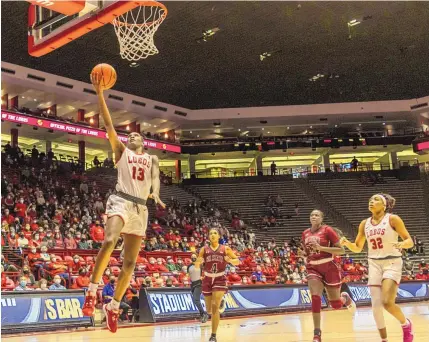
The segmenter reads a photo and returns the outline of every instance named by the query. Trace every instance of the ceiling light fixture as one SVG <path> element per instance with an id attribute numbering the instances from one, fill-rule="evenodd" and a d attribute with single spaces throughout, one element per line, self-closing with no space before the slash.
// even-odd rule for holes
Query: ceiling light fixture
<path id="1" fill-rule="evenodd" d="M 129 65 L 130 67 L 135 68 L 139 66 L 139 63 L 135 62 L 131 62 Z"/>
<path id="2" fill-rule="evenodd" d="M 192 131 L 190 131 L 190 134 L 192 134 Z"/>
<path id="3" fill-rule="evenodd" d="M 361 22 L 355 19 L 352 20 L 348 22 L 348 26 L 351 27 L 355 26 L 361 23 Z"/>

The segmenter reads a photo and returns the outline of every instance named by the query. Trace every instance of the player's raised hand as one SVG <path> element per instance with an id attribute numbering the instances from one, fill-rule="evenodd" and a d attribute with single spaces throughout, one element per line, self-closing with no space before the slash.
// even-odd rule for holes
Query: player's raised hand
<path id="1" fill-rule="evenodd" d="M 149 198 L 152 198 L 155 202 L 157 204 L 161 205 L 162 208 L 165 208 L 166 206 L 166 204 L 160 199 L 159 195 L 153 193 L 149 195 Z"/>
<path id="2" fill-rule="evenodd" d="M 98 94 L 102 92 L 103 92 L 103 87 L 101 86 L 102 76 L 98 73 L 91 73 L 90 75 L 91 81 L 95 90 L 97 93 Z"/>

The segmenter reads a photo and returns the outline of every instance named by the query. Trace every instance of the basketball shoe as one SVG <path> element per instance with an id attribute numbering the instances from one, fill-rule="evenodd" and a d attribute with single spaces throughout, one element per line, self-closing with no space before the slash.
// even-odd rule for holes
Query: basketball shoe
<path id="1" fill-rule="evenodd" d="M 223 314 L 226 308 L 226 302 L 224 298 L 222 298 L 219 308 L 219 313 L 222 314 Z"/>
<path id="2" fill-rule="evenodd" d="M 83 315 L 87 317 L 91 317 L 93 316 L 95 311 L 96 297 L 92 295 L 88 292 L 89 293 L 85 296 L 85 300 L 83 305 L 82 310 Z"/>
<path id="3" fill-rule="evenodd" d="M 312 342 L 320 342 L 322 341 L 321 336 L 321 331 L 319 330 L 317 331 L 316 329 L 314 332 L 314 336 Z"/>
<path id="4" fill-rule="evenodd" d="M 207 313 L 204 312 L 201 316 L 201 323 L 206 323 L 209 317 Z"/>
<path id="5" fill-rule="evenodd" d="M 212 334 L 209 340 L 209 342 L 217 342 L 217 339 L 215 334 Z"/>
<path id="6" fill-rule="evenodd" d="M 412 322 L 407 317 L 408 324 L 404 326 L 402 326 L 403 332 L 403 342 L 412 342 L 414 338 L 414 336 L 412 326 Z"/>
<path id="7" fill-rule="evenodd" d="M 119 311 L 115 311 L 111 309 L 109 304 L 104 304 L 103 307 L 103 311 L 105 315 L 106 319 L 107 328 L 113 333 L 115 333 L 117 330 L 118 321 Z"/>
<path id="8" fill-rule="evenodd" d="M 343 297 L 345 301 L 344 305 L 347 307 L 348 311 L 354 315 L 356 311 L 356 305 L 355 303 L 347 292 L 342 292 L 341 295 L 341 297 Z"/>

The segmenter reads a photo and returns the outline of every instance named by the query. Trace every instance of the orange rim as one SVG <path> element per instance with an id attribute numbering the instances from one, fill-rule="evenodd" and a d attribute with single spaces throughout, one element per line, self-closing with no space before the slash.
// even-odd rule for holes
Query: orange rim
<path id="1" fill-rule="evenodd" d="M 157 23 L 161 24 L 164 19 L 166 18 L 168 11 L 165 5 L 159 2 L 155 1 L 137 1 L 134 3 L 138 6 L 143 7 L 158 7 L 162 9 L 163 11 L 162 15 L 156 20 L 153 21 L 140 24 L 134 23 L 136 24 L 131 24 L 123 22 L 117 19 L 114 20 L 113 25 L 118 26 L 150 26 Z M 124 15 L 125 13 L 121 14 Z"/>

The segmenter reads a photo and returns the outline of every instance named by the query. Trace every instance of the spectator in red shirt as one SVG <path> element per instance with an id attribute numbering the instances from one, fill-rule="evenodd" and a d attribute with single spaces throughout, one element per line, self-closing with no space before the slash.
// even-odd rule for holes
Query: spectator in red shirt
<path id="1" fill-rule="evenodd" d="M 40 247 L 42 243 L 42 239 L 43 240 L 40 236 L 40 234 L 41 233 L 37 232 L 35 233 L 34 233 L 31 242 L 32 240 L 32 246 L 36 247 Z"/>
<path id="2" fill-rule="evenodd" d="M 24 202 L 24 199 L 22 198 L 20 198 L 18 203 L 16 203 L 15 208 L 15 210 L 16 216 L 23 220 L 24 218 L 27 214 L 27 206 Z"/>
<path id="3" fill-rule="evenodd" d="M 175 236 L 172 229 L 166 234 L 165 235 L 165 240 L 168 241 L 173 241 L 175 240 Z"/>
<path id="4" fill-rule="evenodd" d="M 428 276 L 424 274 L 423 270 L 420 270 L 420 271 L 415 277 L 416 280 L 429 280 L 429 277 Z"/>
<path id="5" fill-rule="evenodd" d="M 93 226 L 90 230 L 90 234 L 91 238 L 93 241 L 93 247 L 95 248 L 99 248 L 104 240 L 105 234 L 104 229 L 100 226 L 100 222 L 98 221 L 96 221 L 95 226 Z"/>
<path id="6" fill-rule="evenodd" d="M 64 240 L 64 243 L 65 249 L 77 249 L 77 244 L 74 238 L 73 238 L 71 233 L 69 232 Z"/>
<path id="7" fill-rule="evenodd" d="M 165 265 L 163 263 L 161 258 L 158 258 L 157 261 L 157 271 L 162 272 L 169 272 L 169 271 Z"/>
<path id="8" fill-rule="evenodd" d="M 54 236 L 54 248 L 59 249 L 63 249 L 65 248 L 63 239 L 62 238 L 60 233 L 58 231 Z"/>
<path id="9" fill-rule="evenodd" d="M 11 195 L 9 193 L 3 201 L 2 201 L 4 205 L 9 209 L 7 210 L 13 210 L 14 208 L 14 201 Z"/>
<path id="10" fill-rule="evenodd" d="M 38 280 L 39 278 L 39 270 L 43 269 L 44 267 L 44 260 L 38 252 L 36 248 L 32 247 L 30 252 L 27 256 L 27 259 L 32 270 L 35 275 L 35 279 Z"/>
<path id="11" fill-rule="evenodd" d="M 73 258 L 73 260 L 69 262 L 68 266 L 71 273 L 78 273 L 81 268 L 85 263 L 82 258 L 78 255 L 74 255 Z"/>
<path id="12" fill-rule="evenodd" d="M 8 239 L 8 246 L 13 248 L 17 248 L 18 246 L 18 242 L 16 234 L 13 232 L 9 234 Z"/>
<path id="13" fill-rule="evenodd" d="M 151 225 L 151 227 L 155 234 L 159 235 L 162 234 L 162 228 L 160 224 L 159 225 L 158 220 L 154 220 L 154 221 Z"/>
<path id="14" fill-rule="evenodd" d="M 147 266 L 147 271 L 151 271 L 153 272 L 158 270 L 158 269 L 155 258 L 151 257 L 149 260 L 149 264 Z"/>
<path id="15" fill-rule="evenodd" d="M 29 224 L 26 224 L 24 229 L 23 231 L 25 238 L 26 238 L 30 241 L 32 238 L 32 234 L 31 229 Z"/>
<path id="16" fill-rule="evenodd" d="M 228 282 L 232 285 L 240 285 L 242 282 L 242 278 L 236 272 L 236 271 L 235 267 L 231 267 L 230 270 L 230 271 L 227 277 Z"/>
<path id="17" fill-rule="evenodd" d="M 81 268 L 79 271 L 79 275 L 75 280 L 75 284 L 77 288 L 84 289 L 88 288 L 90 283 L 90 278 L 89 278 L 87 270 L 85 268 Z"/>
<path id="18" fill-rule="evenodd" d="M 11 215 L 9 211 L 9 209 L 5 209 L 4 212 L 4 214 L 2 218 L 2 222 L 5 221 L 9 224 L 9 225 L 13 223 L 15 219 L 14 216 Z"/>
<path id="19" fill-rule="evenodd" d="M 37 216 L 36 206 L 33 204 L 31 205 L 30 205 L 27 211 L 27 214 L 30 218 L 35 219 Z M 37 221 L 34 221 L 34 223 L 37 223 Z"/>

